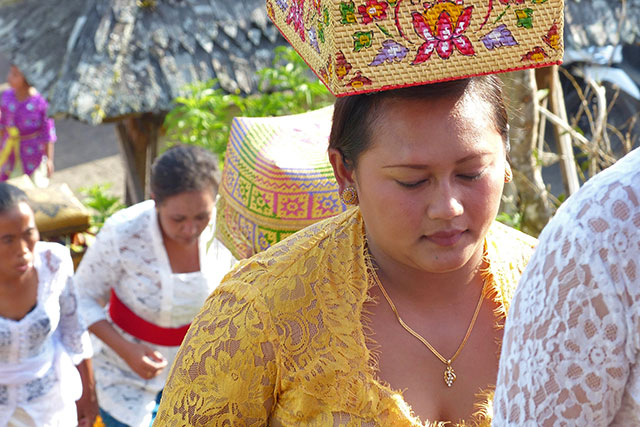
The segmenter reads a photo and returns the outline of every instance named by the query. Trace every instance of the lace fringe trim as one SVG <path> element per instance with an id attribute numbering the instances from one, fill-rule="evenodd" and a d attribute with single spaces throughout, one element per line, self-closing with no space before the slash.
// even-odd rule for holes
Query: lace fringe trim
<path id="1" fill-rule="evenodd" d="M 360 316 L 365 342 L 367 357 L 367 363 L 374 381 L 380 385 L 391 397 L 395 394 L 403 394 L 403 390 L 396 391 L 387 383 L 378 377 L 379 368 L 378 363 L 381 347 L 373 337 L 374 333 L 371 327 L 371 313 L 365 306 L 370 303 L 378 305 L 378 299 L 369 295 L 371 288 L 376 285 L 372 275 L 371 267 L 375 268 L 368 250 L 368 243 L 365 235 L 364 239 L 363 254 L 367 279 L 367 286 L 364 302 L 361 306 Z M 493 413 L 493 405 L 494 387 L 476 393 L 475 411 L 469 423 L 464 421 L 457 423 L 446 421 L 428 421 L 422 422 L 407 403 L 403 401 L 407 406 L 408 416 L 412 424 L 428 427 L 467 427 L 471 426 L 480 427 L 490 427 Z M 486 239 L 485 241 L 482 260 L 483 267 L 479 270 L 484 284 L 487 283 L 484 293 L 484 298 L 495 304 L 494 314 L 497 320 L 494 326 L 495 330 L 503 330 L 507 311 L 501 286 L 496 277 L 496 273 L 493 268 L 488 253 Z M 499 357 L 503 340 L 498 340 L 497 356 Z"/>

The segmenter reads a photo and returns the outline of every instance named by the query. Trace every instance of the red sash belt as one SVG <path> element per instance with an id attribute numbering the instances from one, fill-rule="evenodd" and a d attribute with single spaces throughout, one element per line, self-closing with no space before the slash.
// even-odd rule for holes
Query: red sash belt
<path id="1" fill-rule="evenodd" d="M 161 327 L 145 320 L 137 315 L 122 302 L 117 296 L 112 288 L 109 307 L 109 311 L 112 321 L 126 332 L 139 339 L 153 344 L 165 346 L 179 346 L 182 342 L 191 324 L 189 324 L 176 328 L 169 328 Z"/>

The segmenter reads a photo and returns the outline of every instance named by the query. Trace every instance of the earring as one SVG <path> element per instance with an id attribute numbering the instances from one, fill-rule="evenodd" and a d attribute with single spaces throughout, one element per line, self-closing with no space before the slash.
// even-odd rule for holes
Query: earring
<path id="1" fill-rule="evenodd" d="M 505 173 L 504 182 L 507 183 L 511 182 L 513 178 L 512 170 L 510 166 L 508 164 L 505 170 Z"/>
<path id="2" fill-rule="evenodd" d="M 344 204 L 349 205 L 356 205 L 358 202 L 358 196 L 356 190 L 353 186 L 349 186 L 344 189 L 340 195 L 341 198 Z"/>

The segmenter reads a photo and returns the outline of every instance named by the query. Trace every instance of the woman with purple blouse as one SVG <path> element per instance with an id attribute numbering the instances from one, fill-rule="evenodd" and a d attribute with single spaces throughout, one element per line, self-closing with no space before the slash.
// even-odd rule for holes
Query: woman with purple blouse
<path id="1" fill-rule="evenodd" d="M 12 64 L 7 79 L 10 88 L 0 96 L 0 180 L 4 181 L 10 178 L 24 174 L 29 175 L 37 186 L 44 187 L 48 185 L 48 179 L 54 171 L 53 163 L 54 143 L 57 139 L 53 120 L 47 117 L 48 103 L 27 81 L 22 73 L 16 66 Z"/>

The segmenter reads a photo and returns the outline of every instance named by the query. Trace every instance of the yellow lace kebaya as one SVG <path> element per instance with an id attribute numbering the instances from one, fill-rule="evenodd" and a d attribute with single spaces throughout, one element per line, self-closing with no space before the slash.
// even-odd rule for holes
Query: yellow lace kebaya
<path id="1" fill-rule="evenodd" d="M 393 390 L 376 379 L 375 361 L 367 345 L 368 337 L 363 326 L 363 305 L 369 301 L 368 290 L 373 283 L 368 274 L 365 252 L 364 225 L 359 209 L 355 208 L 309 227 L 238 265 L 209 298 L 193 323 L 177 356 L 166 386 L 155 426 L 237 426 L 375 426 L 415 426 L 424 425 L 413 413 L 399 391 Z M 501 316 L 505 316 L 516 284 L 535 245 L 535 239 L 495 222 L 486 238 L 487 279 L 489 283 L 489 296 L 499 303 Z"/>

